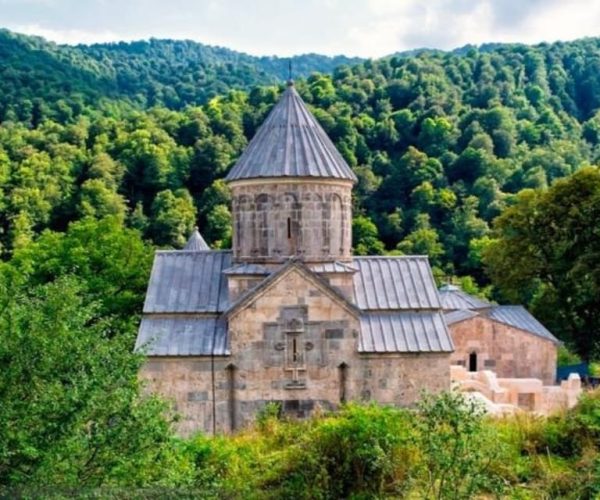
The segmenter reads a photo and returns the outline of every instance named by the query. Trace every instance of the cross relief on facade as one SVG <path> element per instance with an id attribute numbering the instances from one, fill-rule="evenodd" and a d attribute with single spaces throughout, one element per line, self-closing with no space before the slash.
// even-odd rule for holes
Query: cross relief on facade
<path id="1" fill-rule="evenodd" d="M 293 318 L 286 322 L 284 331 L 285 341 L 285 362 L 284 367 L 285 371 L 291 374 L 292 384 L 296 385 L 300 383 L 300 372 L 306 372 L 305 357 L 305 352 L 308 346 L 304 339 L 304 323 L 302 319 L 298 318 Z"/>

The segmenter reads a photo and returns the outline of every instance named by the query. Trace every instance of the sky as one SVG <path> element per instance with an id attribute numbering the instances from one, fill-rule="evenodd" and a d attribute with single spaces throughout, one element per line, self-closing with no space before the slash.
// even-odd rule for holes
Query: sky
<path id="1" fill-rule="evenodd" d="M 351 56 L 379 57 L 400 51 L 418 48 L 452 49 L 466 45 L 490 42 L 513 42 L 532 43 L 568 40 L 589 36 L 600 36 L 600 0 L 29 0 L 0 0 L 0 27 L 27 34 L 35 34 L 60 43 L 74 44 L 157 38 L 189 39 L 208 44 L 222 46 L 256 55 L 274 55 L 285 56 L 313 52 L 330 55 L 343 54 Z"/>

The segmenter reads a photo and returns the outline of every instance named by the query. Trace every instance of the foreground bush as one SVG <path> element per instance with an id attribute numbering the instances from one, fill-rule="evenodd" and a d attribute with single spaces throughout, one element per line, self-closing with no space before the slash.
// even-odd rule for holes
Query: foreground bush
<path id="1" fill-rule="evenodd" d="M 586 395 L 574 410 L 548 418 L 523 415 L 502 419 L 486 417 L 476 404 L 456 392 L 424 397 L 417 410 L 349 404 L 336 414 L 319 416 L 303 422 L 278 419 L 274 410 L 259 420 L 259 424 L 234 436 L 211 438 L 200 436 L 189 442 L 187 451 L 196 468 L 195 484 L 199 495 L 209 498 L 299 498 L 323 499 L 346 498 L 438 498 L 465 499 L 480 496 L 487 498 L 563 498 L 567 499 L 594 498 L 600 493 L 600 461 L 598 431 L 600 423 L 600 392 Z"/>
<path id="2" fill-rule="evenodd" d="M 600 492 L 600 390 L 585 396 L 575 409 L 547 418 L 523 415 L 499 419 L 488 418 L 478 406 L 460 394 L 450 393 L 424 397 L 416 409 L 411 410 L 369 405 L 348 404 L 335 414 L 323 414 L 304 421 L 281 419 L 276 407 L 268 407 L 254 425 L 232 436 L 211 437 L 202 435 L 186 440 L 170 438 L 164 433 L 155 433 L 155 449 L 151 437 L 126 443 L 120 438 L 112 442 L 124 451 L 119 465 L 117 449 L 99 446 L 100 465 L 106 469 L 96 469 L 93 483 L 101 486 L 87 495 L 100 498 L 313 499 L 429 498 L 434 499 L 500 498 L 535 499 L 597 499 Z M 48 468 L 44 467 L 44 485 L 49 489 L 54 483 L 64 486 L 65 471 L 47 455 Z M 71 491 L 66 496 L 77 496 Z"/>

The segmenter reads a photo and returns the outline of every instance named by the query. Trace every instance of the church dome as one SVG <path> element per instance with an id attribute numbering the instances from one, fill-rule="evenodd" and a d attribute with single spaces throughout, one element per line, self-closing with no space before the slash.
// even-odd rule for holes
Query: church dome
<path id="1" fill-rule="evenodd" d="M 356 177 L 316 119 L 308 109 L 291 81 L 274 107 L 226 178 L 227 181 L 261 178 L 297 177 L 306 178 L 323 178 L 356 181 Z"/>

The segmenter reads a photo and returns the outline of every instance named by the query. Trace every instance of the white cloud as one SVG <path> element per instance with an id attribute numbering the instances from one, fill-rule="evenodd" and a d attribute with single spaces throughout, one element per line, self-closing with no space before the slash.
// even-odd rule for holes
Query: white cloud
<path id="1" fill-rule="evenodd" d="M 600 36 L 600 0 L 573 0 L 556 4 L 553 9 L 541 10 L 536 16 L 532 16 L 519 37 L 521 41 L 531 43 L 542 41 L 569 40 L 589 36 Z M 516 39 L 516 33 L 511 35 Z"/>
<path id="2" fill-rule="evenodd" d="M 56 29 L 46 28 L 36 24 L 21 25 L 9 26 L 8 28 L 16 32 L 28 35 L 35 35 L 60 44 L 67 44 L 71 45 L 82 44 L 102 43 L 118 41 L 125 41 L 145 38 L 142 36 L 124 36 L 111 31 L 97 31 L 97 32 L 72 29 Z"/>
<path id="3" fill-rule="evenodd" d="M 89 43 L 150 38 L 189 38 L 205 43 L 217 44 L 259 55 L 268 54 L 288 55 L 313 51 L 328 54 L 343 54 L 378 57 L 402 50 L 424 47 L 450 49 L 468 44 L 479 44 L 489 42 L 513 42 L 534 43 L 542 41 L 568 40 L 586 36 L 600 36 L 600 0 L 302 0 L 254 0 L 250 2 L 242 0 L 152 0 L 0 0 L 0 23 L 16 31 L 40 35 L 60 43 Z"/>

